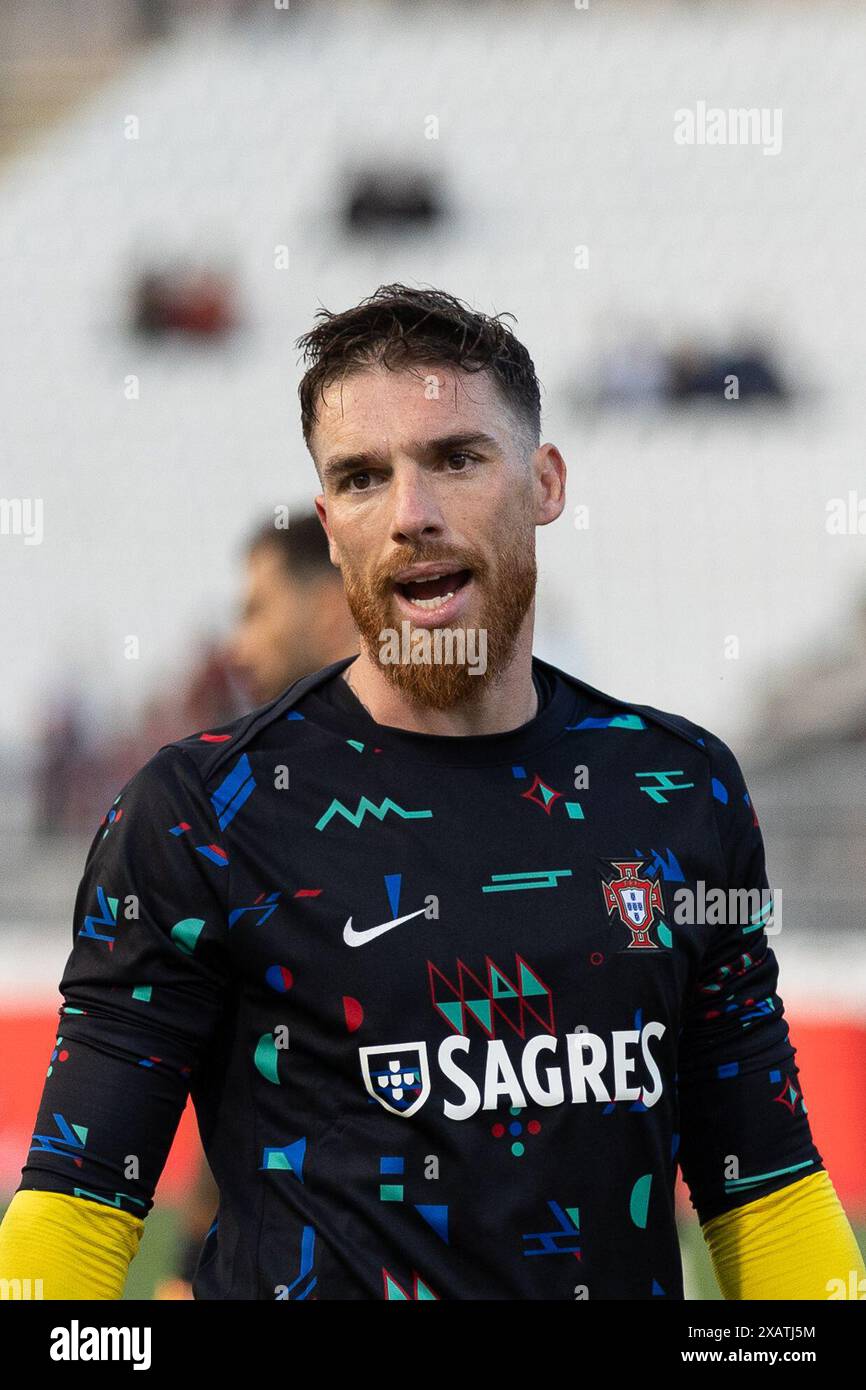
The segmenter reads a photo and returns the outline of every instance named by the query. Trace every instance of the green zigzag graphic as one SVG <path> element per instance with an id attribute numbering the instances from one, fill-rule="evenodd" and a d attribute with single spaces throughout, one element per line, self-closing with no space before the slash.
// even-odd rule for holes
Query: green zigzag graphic
<path id="1" fill-rule="evenodd" d="M 364 795 L 359 802 L 357 811 L 353 813 L 335 798 L 327 810 L 315 825 L 316 830 L 322 831 L 336 814 L 340 814 L 358 829 L 368 811 L 381 822 L 388 811 L 392 811 L 402 818 L 432 818 L 432 810 L 406 811 L 390 798 L 385 798 L 378 807 Z"/>

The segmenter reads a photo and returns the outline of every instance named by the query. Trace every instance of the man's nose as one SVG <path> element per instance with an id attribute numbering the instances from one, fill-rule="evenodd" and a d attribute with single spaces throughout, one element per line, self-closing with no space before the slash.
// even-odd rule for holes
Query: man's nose
<path id="1" fill-rule="evenodd" d="M 441 534 L 444 529 L 444 520 L 431 483 L 418 468 L 410 468 L 401 476 L 396 478 L 392 492 L 393 506 L 391 518 L 391 539 L 397 543 L 415 543 Z"/>

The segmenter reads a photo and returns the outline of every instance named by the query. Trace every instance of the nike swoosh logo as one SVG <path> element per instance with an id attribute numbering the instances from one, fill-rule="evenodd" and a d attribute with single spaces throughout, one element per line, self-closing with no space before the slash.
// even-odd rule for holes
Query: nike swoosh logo
<path id="1" fill-rule="evenodd" d="M 411 913 L 374 927 L 359 931 L 352 928 L 352 917 L 349 918 L 344 928 L 343 939 L 346 944 L 355 947 L 362 945 L 398 926 L 426 912 L 427 908 L 422 908 Z"/>

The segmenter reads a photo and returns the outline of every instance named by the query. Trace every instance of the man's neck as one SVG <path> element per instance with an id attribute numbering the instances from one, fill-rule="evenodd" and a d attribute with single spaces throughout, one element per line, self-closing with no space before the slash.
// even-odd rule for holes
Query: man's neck
<path id="1" fill-rule="evenodd" d="M 499 680 L 485 689 L 479 699 L 458 704 L 446 709 L 436 709 L 415 704 L 404 692 L 392 685 L 363 644 L 358 657 L 342 673 L 342 677 L 375 722 L 413 732 L 450 736 L 464 736 L 494 734 L 516 729 L 533 718 L 538 710 L 539 700 L 532 677 L 532 631 L 519 635 L 511 661 Z"/>

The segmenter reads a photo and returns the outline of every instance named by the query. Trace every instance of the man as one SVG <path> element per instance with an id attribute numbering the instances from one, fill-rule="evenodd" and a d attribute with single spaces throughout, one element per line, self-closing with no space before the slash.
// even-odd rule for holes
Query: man
<path id="1" fill-rule="evenodd" d="M 331 564 L 326 539 L 314 510 L 307 514 L 292 516 L 285 527 L 267 521 L 255 532 L 247 548 L 245 590 L 240 616 L 227 644 L 227 658 L 251 700 L 257 705 L 275 698 L 301 677 L 358 650 L 358 638 L 338 572 Z"/>
<path id="2" fill-rule="evenodd" d="M 530 356 L 507 327 L 443 293 L 392 285 L 342 314 L 328 314 L 301 340 L 309 365 L 300 387 L 303 430 L 322 484 L 316 504 L 362 638 L 360 656 L 332 663 L 248 717 L 165 746 L 123 790 L 124 818 L 94 839 L 75 909 L 77 936 L 63 979 L 62 1063 L 51 1064 L 31 1150 L 1 1235 L 0 1276 L 45 1273 L 49 1230 L 56 1241 L 48 1294 L 118 1297 L 189 1087 L 221 1200 L 193 1285 L 197 1299 L 682 1299 L 674 1204 L 676 1165 L 681 1165 L 727 1297 L 822 1298 L 864 1264 L 812 1138 L 765 928 L 769 904 L 761 832 L 735 757 L 719 738 L 682 717 L 617 700 L 532 656 L 535 527 L 555 521 L 564 506 L 565 463 L 555 445 L 539 442 L 539 389 Z M 702 907 L 730 889 L 758 895 L 748 914 Z"/>

